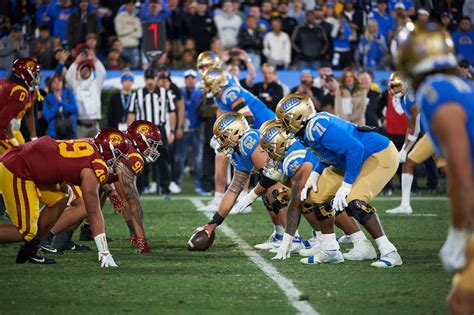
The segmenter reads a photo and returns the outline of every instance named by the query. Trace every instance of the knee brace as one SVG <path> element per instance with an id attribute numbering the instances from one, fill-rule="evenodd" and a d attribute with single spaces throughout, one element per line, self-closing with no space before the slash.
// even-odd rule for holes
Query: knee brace
<path id="1" fill-rule="evenodd" d="M 349 203 L 349 204 L 347 208 L 346 208 L 348 215 L 353 216 L 359 223 L 364 224 L 368 221 L 370 220 L 370 219 L 376 211 L 374 207 L 367 203 L 363 201 L 359 200 L 354 200 Z"/>
<path id="2" fill-rule="evenodd" d="M 280 201 L 276 199 L 275 201 L 271 202 L 269 200 L 266 196 L 263 199 L 265 207 L 266 207 L 267 211 L 272 211 L 276 214 L 278 215 L 279 212 L 282 208 L 286 207 L 286 204 L 281 203 Z"/>
<path id="3" fill-rule="evenodd" d="M 316 217 L 318 221 L 323 221 L 337 215 L 335 210 L 334 210 L 332 206 L 332 202 L 325 202 L 327 203 L 319 204 L 314 204 L 313 207 L 314 212 Z"/>
<path id="4" fill-rule="evenodd" d="M 313 210 L 313 204 L 311 203 L 306 203 L 306 201 L 303 205 L 302 212 L 304 214 L 308 214 L 312 212 Z"/>

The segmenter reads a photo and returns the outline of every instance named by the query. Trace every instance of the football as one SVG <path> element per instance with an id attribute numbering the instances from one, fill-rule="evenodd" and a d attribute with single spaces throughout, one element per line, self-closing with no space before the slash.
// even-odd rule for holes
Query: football
<path id="1" fill-rule="evenodd" d="M 213 231 L 210 238 L 205 230 L 201 230 L 192 234 L 188 242 L 188 250 L 191 251 L 204 251 L 206 250 L 212 245 L 215 238 L 215 232 Z"/>

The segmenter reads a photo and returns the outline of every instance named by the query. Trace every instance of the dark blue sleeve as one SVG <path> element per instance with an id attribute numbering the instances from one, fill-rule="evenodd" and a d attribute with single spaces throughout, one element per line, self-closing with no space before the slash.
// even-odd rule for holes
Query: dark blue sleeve
<path id="1" fill-rule="evenodd" d="M 61 101 L 63 102 L 60 104 L 63 106 L 64 110 L 72 114 L 73 115 L 77 115 L 78 113 L 78 111 L 76 101 L 74 94 L 69 91 L 70 90 L 65 90 L 66 92 L 66 99 Z"/>
<path id="2" fill-rule="evenodd" d="M 339 155 L 343 155 L 346 162 L 346 169 L 344 177 L 344 182 L 351 184 L 355 181 L 359 174 L 363 163 L 364 147 L 361 142 L 346 131 L 334 125 L 327 129 L 325 133 L 321 138 L 320 143 L 329 150 Z"/>
<path id="3" fill-rule="evenodd" d="M 59 105 L 56 99 L 52 93 L 48 93 L 45 98 L 44 100 L 43 109 L 43 115 L 44 117 L 47 121 L 49 123 L 53 120 L 59 108 Z"/>

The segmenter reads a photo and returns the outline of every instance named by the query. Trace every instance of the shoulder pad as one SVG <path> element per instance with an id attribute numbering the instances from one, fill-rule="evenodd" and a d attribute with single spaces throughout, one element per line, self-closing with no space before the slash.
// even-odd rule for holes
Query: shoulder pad
<path id="1" fill-rule="evenodd" d="M 317 114 L 316 116 L 309 121 L 306 127 L 305 133 L 309 141 L 318 141 L 321 136 L 325 133 L 329 125 L 330 121 L 330 117 L 329 115 L 321 114 Z"/>
<path id="2" fill-rule="evenodd" d="M 241 87 L 236 85 L 233 85 L 226 87 L 223 92 L 221 97 L 221 101 L 226 105 L 230 105 L 234 103 L 240 96 L 241 91 Z"/>
<path id="3" fill-rule="evenodd" d="M 107 165 L 106 164 L 102 159 L 94 159 L 91 164 L 92 164 L 92 168 L 98 180 L 101 185 L 106 183 L 109 174 Z"/>
<path id="4" fill-rule="evenodd" d="M 258 131 L 253 129 L 245 133 L 239 144 L 239 147 L 240 151 L 243 156 L 250 156 L 258 145 L 260 136 Z"/>

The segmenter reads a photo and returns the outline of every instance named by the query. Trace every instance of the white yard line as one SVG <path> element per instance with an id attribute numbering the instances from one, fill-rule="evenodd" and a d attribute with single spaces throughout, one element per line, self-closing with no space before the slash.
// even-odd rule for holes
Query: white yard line
<path id="1" fill-rule="evenodd" d="M 289 304 L 297 310 L 301 314 L 312 314 L 314 315 L 319 314 L 306 299 L 302 292 L 296 288 L 292 281 L 281 274 L 259 254 L 255 251 L 242 250 L 242 252 L 260 269 L 273 281 L 277 284 L 287 297 Z M 244 241 L 236 232 L 225 224 L 221 224 L 220 229 L 224 234 L 234 242 L 242 249 L 247 249 L 252 247 Z M 198 208 L 204 205 L 200 198 L 196 197 L 197 198 L 186 199 L 191 201 L 197 209 Z M 213 213 L 202 213 L 212 219 Z"/>

